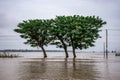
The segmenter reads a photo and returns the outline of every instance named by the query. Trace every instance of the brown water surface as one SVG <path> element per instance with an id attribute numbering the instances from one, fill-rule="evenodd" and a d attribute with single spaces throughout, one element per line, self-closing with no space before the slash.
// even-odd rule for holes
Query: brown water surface
<path id="1" fill-rule="evenodd" d="M 56 57 L 50 58 L 15 58 L 0 58 L 0 80 L 120 80 L 120 57 L 116 57 L 113 55 L 110 56 L 108 60 L 100 57 L 96 57 L 93 55 L 91 59 L 91 57 L 87 58 L 54 58 Z"/>

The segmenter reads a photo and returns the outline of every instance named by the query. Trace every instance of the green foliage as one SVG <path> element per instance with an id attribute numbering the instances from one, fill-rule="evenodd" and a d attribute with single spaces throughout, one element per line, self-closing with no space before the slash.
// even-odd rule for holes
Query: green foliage
<path id="1" fill-rule="evenodd" d="M 61 35 L 62 40 L 66 43 L 67 47 L 68 45 L 71 46 L 75 46 L 73 47 L 81 49 L 85 48 L 85 49 L 90 47 L 95 45 L 92 43 L 94 43 L 96 39 L 100 38 L 100 35 L 97 33 L 99 32 L 101 27 L 105 24 L 107 23 L 103 21 L 98 17 L 92 16 L 85 16 L 87 17 L 76 15 L 72 15 L 74 16 L 58 16 L 55 18 L 55 22 L 54 25 L 55 23 L 54 27 L 58 30 L 54 30 L 57 32 L 55 32 L 56 36 L 59 36 L 56 34 L 59 34 L 60 37 Z"/>
<path id="2" fill-rule="evenodd" d="M 51 26 L 52 26 L 51 30 L 51 34 L 53 38 L 54 38 L 52 43 L 50 44 L 55 45 L 57 45 L 57 47 L 62 48 L 69 46 L 68 45 L 66 41 L 67 37 L 66 31 L 67 32 L 68 31 L 67 26 L 66 28 L 64 17 L 61 17 L 57 16 L 54 20 Z"/>
<path id="3" fill-rule="evenodd" d="M 50 24 L 49 20 L 41 20 L 35 19 L 37 20 L 33 20 L 23 21 L 23 22 L 18 24 L 18 27 L 20 28 L 16 29 L 15 30 L 15 31 L 21 34 L 20 37 L 26 39 L 27 41 L 26 40 L 25 44 L 29 44 L 33 47 L 38 47 L 39 46 L 40 47 L 46 45 L 50 42 L 49 29 L 49 22 Z"/>

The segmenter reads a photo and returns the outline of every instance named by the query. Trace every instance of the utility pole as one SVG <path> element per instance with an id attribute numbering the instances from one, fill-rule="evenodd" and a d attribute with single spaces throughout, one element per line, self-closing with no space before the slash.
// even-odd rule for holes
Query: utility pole
<path id="1" fill-rule="evenodd" d="M 103 42 L 103 48 L 104 58 L 106 58 L 106 53 L 105 42 Z"/>
<path id="2" fill-rule="evenodd" d="M 108 30 L 106 28 L 106 59 L 108 59 Z"/>

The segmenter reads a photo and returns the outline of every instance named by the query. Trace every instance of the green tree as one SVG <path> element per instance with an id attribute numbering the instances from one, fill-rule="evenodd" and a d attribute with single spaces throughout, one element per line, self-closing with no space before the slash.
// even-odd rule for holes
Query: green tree
<path id="1" fill-rule="evenodd" d="M 92 46 L 94 46 L 94 43 L 96 39 L 100 38 L 99 31 L 101 31 L 100 28 L 105 24 L 107 23 L 101 19 L 101 18 L 93 16 L 85 16 L 87 17 L 76 15 L 72 15 L 74 16 L 57 16 L 55 19 L 54 28 L 55 26 L 54 30 L 56 27 L 56 30 L 54 31 L 56 36 L 57 36 L 60 41 L 61 42 L 56 42 L 57 46 L 62 47 L 63 47 L 66 52 L 67 50 L 67 46 L 72 46 L 73 54 L 74 58 L 75 56 L 76 58 L 75 49 L 86 49 Z M 68 54 L 67 51 L 66 53 Z"/>
<path id="2" fill-rule="evenodd" d="M 98 17 L 93 16 L 89 16 L 83 17 L 85 16 L 73 15 L 75 16 L 71 16 L 67 17 L 69 21 L 67 21 L 71 24 L 69 26 L 72 28 L 69 28 L 68 37 L 70 37 L 69 40 L 70 38 L 69 42 L 70 40 L 69 44 L 72 46 L 74 58 L 75 56 L 76 58 L 75 49 L 86 49 L 90 47 L 94 46 L 94 43 L 96 39 L 100 38 L 99 31 L 101 31 L 100 28 L 105 24 L 107 23 Z"/>
<path id="3" fill-rule="evenodd" d="M 45 52 L 44 46 L 48 46 L 46 45 L 51 41 L 49 32 L 50 20 L 41 20 L 35 19 L 37 20 L 33 20 L 23 21 L 23 22 L 18 24 L 18 29 L 14 29 L 14 31 L 21 34 L 21 36 L 20 34 L 21 38 L 23 38 L 27 40 L 25 43 L 26 44 L 28 44 L 32 46 L 33 47 L 40 47 L 42 50 L 45 58 L 46 56 L 47 58 L 46 50 Z"/>
<path id="4" fill-rule="evenodd" d="M 64 20 L 63 16 L 62 18 L 58 16 L 59 17 L 57 17 L 54 19 L 52 19 L 52 23 L 51 26 L 52 26 L 50 31 L 51 33 L 51 37 L 52 35 L 53 40 L 51 44 L 54 45 L 55 45 L 60 48 L 64 48 L 65 54 L 67 59 L 67 57 L 69 57 L 67 50 L 67 47 L 68 45 L 66 41 L 67 36 L 66 33 L 67 30 L 65 26 L 64 27 L 65 23 L 64 25 Z"/>
<path id="5" fill-rule="evenodd" d="M 64 48 L 66 55 L 68 54 L 67 49 L 68 46 L 72 46 L 73 53 L 74 57 L 76 57 L 75 50 L 75 45 L 74 47 L 75 43 L 74 45 L 75 36 L 74 38 L 76 30 L 75 28 L 76 26 L 75 27 L 76 23 L 76 18 L 75 18 L 72 16 L 57 16 L 55 19 L 55 26 L 54 30 L 56 27 L 57 34 L 56 35 L 60 41 L 61 42 L 56 42 L 57 46 L 61 45 L 59 46 L 61 47 L 62 45 L 62 48 Z"/>

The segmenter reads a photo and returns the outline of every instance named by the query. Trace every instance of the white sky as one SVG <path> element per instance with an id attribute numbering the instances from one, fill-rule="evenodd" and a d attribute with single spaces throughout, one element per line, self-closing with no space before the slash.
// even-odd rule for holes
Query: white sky
<path id="1" fill-rule="evenodd" d="M 23 41 L 25 41 L 17 36 L 17 34 L 12 30 L 16 28 L 17 28 L 17 24 L 23 20 L 34 19 L 44 19 L 53 18 L 57 15 L 76 15 L 91 16 L 93 15 L 98 16 L 104 20 L 105 21 L 107 21 L 107 25 L 103 26 L 103 29 L 120 29 L 120 10 L 119 6 L 120 4 L 120 0 L 0 0 L 0 49 L 29 49 L 31 48 L 23 44 Z M 110 34 L 110 40 L 114 39 L 116 40 L 114 40 L 108 43 L 110 43 L 110 49 L 118 50 L 120 49 L 119 47 L 120 31 L 114 32 L 110 31 L 113 33 L 115 33 L 114 37 L 113 34 Z M 95 48 L 91 48 L 89 49 L 96 50 L 102 50 L 103 42 L 105 41 L 104 38 L 97 40 L 96 46 Z M 50 47 L 46 49 L 55 49 L 55 48 L 50 46 Z M 116 46 L 112 47 L 111 46 L 111 42 Z M 115 39 L 115 37 L 116 34 L 118 36 Z M 104 33 L 101 34 L 105 35 Z M 119 32 L 119 36 L 118 34 Z M 99 45 L 100 44 L 102 45 Z"/>

